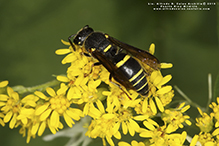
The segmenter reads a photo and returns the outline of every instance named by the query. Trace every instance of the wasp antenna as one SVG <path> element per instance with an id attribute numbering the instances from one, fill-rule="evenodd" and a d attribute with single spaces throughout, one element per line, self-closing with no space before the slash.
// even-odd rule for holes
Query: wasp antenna
<path id="1" fill-rule="evenodd" d="M 90 25 L 85 25 L 84 28 L 88 28 L 89 26 Z"/>
<path id="2" fill-rule="evenodd" d="M 72 38 L 76 35 L 74 34 L 70 36 L 69 35 L 68 40 L 74 51 L 76 51 L 76 49 L 71 40 L 71 38 Z"/>

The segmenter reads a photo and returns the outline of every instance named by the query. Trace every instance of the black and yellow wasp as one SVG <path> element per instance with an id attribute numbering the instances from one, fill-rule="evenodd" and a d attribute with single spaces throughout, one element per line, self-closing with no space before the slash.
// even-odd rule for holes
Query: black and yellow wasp
<path id="1" fill-rule="evenodd" d="M 160 64 L 157 58 L 148 52 L 137 48 L 122 42 L 104 33 L 99 32 L 95 32 L 92 28 L 87 25 L 80 30 L 79 30 L 77 34 L 73 35 L 68 38 L 70 43 L 74 50 L 76 50 L 74 45 L 82 46 L 95 58 L 100 62 L 93 64 L 98 65 L 102 64 L 110 73 L 109 80 L 111 81 L 113 77 L 115 80 L 127 89 L 131 89 L 136 91 L 140 94 L 144 96 L 148 94 L 149 89 L 148 84 L 146 77 L 148 75 L 145 68 L 143 67 L 143 63 L 148 65 L 155 70 L 160 70 Z M 74 37 L 73 44 L 71 40 L 72 37 Z M 89 54 L 85 53 L 87 57 L 87 55 Z"/>

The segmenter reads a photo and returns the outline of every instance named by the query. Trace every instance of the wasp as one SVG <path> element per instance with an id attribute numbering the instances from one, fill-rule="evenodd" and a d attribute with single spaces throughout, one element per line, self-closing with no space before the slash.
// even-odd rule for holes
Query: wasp
<path id="1" fill-rule="evenodd" d="M 99 61 L 93 65 L 102 65 L 110 72 L 109 80 L 112 81 L 112 78 L 126 88 L 134 90 L 144 96 L 148 96 L 149 88 L 146 76 L 149 75 L 143 65 L 146 64 L 155 70 L 160 70 L 160 63 L 158 59 L 154 56 L 148 52 L 137 48 L 128 44 L 122 42 L 112 37 L 107 34 L 101 32 L 97 32 L 87 25 L 73 35 L 71 35 L 68 39 L 70 43 L 74 50 L 76 50 L 75 45 L 82 47 L 84 47 L 89 54 L 83 53 L 87 56 L 92 56 Z M 72 42 L 71 39 L 72 37 L 74 37 Z M 120 85 L 116 84 L 121 88 Z"/>

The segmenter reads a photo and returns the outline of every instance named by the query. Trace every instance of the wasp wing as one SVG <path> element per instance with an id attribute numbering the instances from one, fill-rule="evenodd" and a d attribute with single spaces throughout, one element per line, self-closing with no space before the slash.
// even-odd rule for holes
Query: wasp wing
<path id="1" fill-rule="evenodd" d="M 146 64 L 153 68 L 153 69 L 158 70 L 160 69 L 160 63 L 158 59 L 154 56 L 148 52 L 137 48 L 128 44 L 122 42 L 106 34 L 107 37 L 109 41 L 117 46 L 122 49 L 125 50 L 131 54 L 135 58 L 141 62 Z"/>
<path id="2" fill-rule="evenodd" d="M 124 75 L 119 68 L 117 68 L 115 64 L 113 62 L 113 58 L 108 58 L 104 56 L 101 52 L 96 49 L 96 50 L 91 53 L 93 57 L 95 57 L 106 69 L 110 72 L 111 76 L 112 77 L 118 82 L 125 87 L 129 89 L 133 89 L 133 88 L 132 84 L 131 84 L 126 76 L 124 76 Z"/>

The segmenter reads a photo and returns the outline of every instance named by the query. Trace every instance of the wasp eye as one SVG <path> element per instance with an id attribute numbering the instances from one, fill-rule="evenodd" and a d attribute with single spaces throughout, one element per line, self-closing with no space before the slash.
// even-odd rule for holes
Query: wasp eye
<path id="1" fill-rule="evenodd" d="M 74 38 L 74 41 L 73 39 L 74 44 L 79 45 L 80 45 L 82 41 L 82 37 L 78 35 Z"/>

